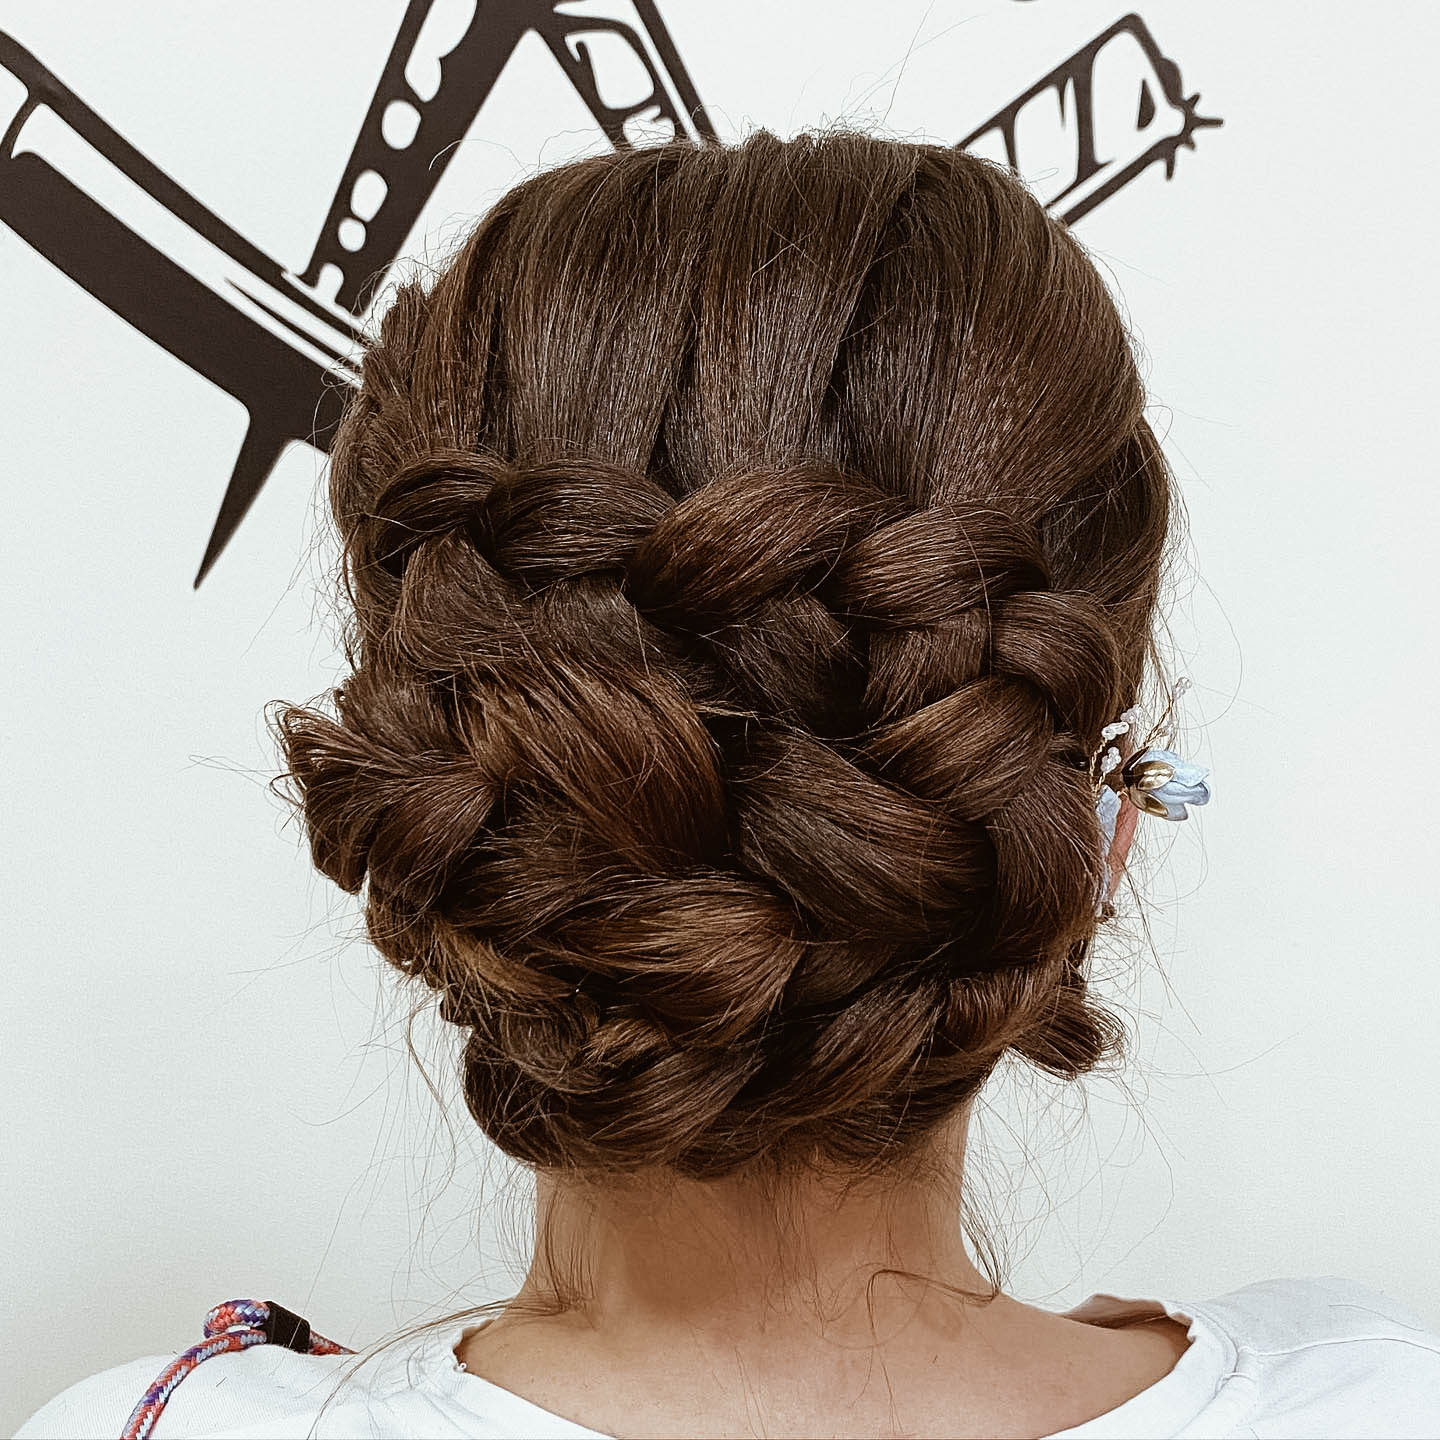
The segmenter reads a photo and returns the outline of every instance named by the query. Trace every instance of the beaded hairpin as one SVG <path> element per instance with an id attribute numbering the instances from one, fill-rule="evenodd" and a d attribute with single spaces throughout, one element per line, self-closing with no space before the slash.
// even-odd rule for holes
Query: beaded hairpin
<path id="1" fill-rule="evenodd" d="M 1155 747 L 1151 743 L 1165 729 L 1179 697 L 1192 686 L 1188 677 L 1181 677 L 1175 684 L 1164 712 L 1123 765 L 1119 749 L 1109 743 L 1138 725 L 1142 712 L 1136 705 L 1102 729 L 1100 744 L 1092 757 L 1090 770 L 1098 801 L 1102 788 L 1116 789 L 1145 813 L 1177 821 L 1187 818 L 1186 804 L 1204 805 L 1211 798 L 1205 779 L 1210 770 L 1183 759 L 1172 750 Z M 1109 786 L 1106 777 L 1119 767 L 1119 787 Z"/>
<path id="2" fill-rule="evenodd" d="M 1144 813 L 1174 821 L 1188 819 L 1187 805 L 1204 805 L 1212 798 L 1207 780 L 1209 769 L 1181 758 L 1175 751 L 1152 744 L 1169 722 L 1179 697 L 1192 686 L 1188 677 L 1178 678 L 1163 713 L 1125 761 L 1112 741 L 1138 727 L 1143 711 L 1135 705 L 1102 729 L 1100 742 L 1089 763 L 1107 859 L 1113 842 L 1121 802 L 1126 799 Z M 1108 913 L 1108 878 L 1097 909 L 1103 915 Z M 1118 770 L 1116 780 L 1109 779 Z"/>

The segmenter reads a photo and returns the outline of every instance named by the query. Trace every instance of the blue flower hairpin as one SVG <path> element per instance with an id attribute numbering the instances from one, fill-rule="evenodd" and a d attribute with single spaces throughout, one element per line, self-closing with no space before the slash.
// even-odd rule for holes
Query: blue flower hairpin
<path id="1" fill-rule="evenodd" d="M 1112 741 L 1138 727 L 1141 717 L 1140 707 L 1133 707 L 1102 729 L 1100 744 L 1091 759 L 1091 773 L 1107 859 L 1113 842 L 1122 801 L 1127 800 L 1143 813 L 1174 821 L 1188 819 L 1188 806 L 1207 804 L 1212 796 L 1207 781 L 1209 769 L 1182 758 L 1173 750 L 1152 744 L 1168 722 L 1180 695 L 1190 688 L 1189 678 L 1178 679 L 1163 714 L 1126 760 Z M 1100 902 L 1101 913 L 1105 913 L 1109 887 L 1108 880 Z"/>
<path id="2" fill-rule="evenodd" d="M 1131 758 L 1121 769 L 1121 778 L 1126 798 L 1146 813 L 1177 821 L 1188 818 L 1187 805 L 1204 805 L 1211 797 L 1206 778 L 1210 772 L 1207 768 L 1185 760 L 1171 750 L 1157 747 L 1148 747 Z"/>

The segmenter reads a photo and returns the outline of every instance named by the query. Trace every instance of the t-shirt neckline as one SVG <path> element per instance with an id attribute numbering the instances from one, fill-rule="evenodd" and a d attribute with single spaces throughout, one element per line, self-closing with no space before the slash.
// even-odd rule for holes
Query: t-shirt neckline
<path id="1" fill-rule="evenodd" d="M 1152 1440 L 1158 1435 L 1179 1435 L 1210 1412 L 1237 1373 L 1237 1350 L 1231 1335 L 1206 1312 L 1203 1304 L 1146 1297 L 1124 1297 L 1108 1292 L 1095 1292 L 1063 1315 L 1106 1324 L 1165 1316 L 1186 1324 L 1190 1343 L 1173 1368 L 1153 1384 L 1103 1414 L 1066 1429 L 1051 1432 L 1041 1440 Z M 616 1440 L 611 1434 L 586 1427 L 464 1368 L 454 1350 L 483 1324 L 457 1322 L 429 1333 L 415 1354 L 416 1368 L 466 1412 L 524 1435 L 543 1435 L 588 1440 Z"/>

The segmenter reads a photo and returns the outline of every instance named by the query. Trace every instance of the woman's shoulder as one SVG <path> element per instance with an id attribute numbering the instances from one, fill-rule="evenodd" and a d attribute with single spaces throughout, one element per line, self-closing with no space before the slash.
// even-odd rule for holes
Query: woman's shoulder
<path id="1" fill-rule="evenodd" d="M 1163 1315 L 1188 1327 L 1189 1344 L 1166 1376 L 1113 1411 L 1058 1435 L 1097 1440 L 1102 1436 L 1203 1434 L 1221 1437 L 1429 1437 L 1440 1436 L 1440 1338 L 1408 1306 L 1373 1286 L 1341 1275 L 1273 1277 L 1195 1299 L 1129 1298 L 1101 1291 L 1067 1314 L 1101 1326 L 1127 1326 Z"/>
<path id="2" fill-rule="evenodd" d="M 1408 1306 L 1369 1284 L 1341 1275 L 1263 1279 L 1197 1303 L 1191 1309 L 1224 1335 L 1232 1348 L 1229 1383 L 1246 1404 L 1244 1433 L 1260 1435 L 1324 1434 L 1331 1436 L 1440 1436 L 1440 1334 L 1428 1327 Z"/>
<path id="3" fill-rule="evenodd" d="M 373 1414 L 380 1387 L 366 1381 L 366 1367 L 357 1371 L 357 1379 L 337 1393 L 345 1381 L 344 1364 L 352 1356 L 301 1354 L 280 1345 L 267 1344 L 211 1356 L 184 1373 L 165 1397 L 163 1409 L 147 1434 L 161 1440 L 166 1436 L 207 1437 L 271 1437 L 307 1435 L 324 1406 L 329 1417 L 325 1433 L 370 1433 L 347 1412 L 357 1407 L 362 1415 Z M 139 1403 L 183 1351 L 141 1356 L 93 1373 L 63 1389 L 26 1420 L 15 1433 L 15 1440 L 119 1440 Z"/>
<path id="4" fill-rule="evenodd" d="M 141 1356 L 89 1375 L 62 1390 L 29 1417 L 15 1433 L 15 1440 L 46 1440 L 50 1437 L 77 1437 L 106 1436 L 116 1440 L 136 1403 L 155 1379 L 181 1352 Z M 128 1404 L 122 1405 L 122 1397 L 128 1397 Z"/>
<path id="5" fill-rule="evenodd" d="M 1430 1355 L 1440 1352 L 1440 1338 L 1408 1306 L 1373 1286 L 1346 1276 L 1277 1277 L 1254 1282 L 1201 1302 L 1211 1318 L 1228 1320 L 1247 1349 L 1258 1354 L 1282 1354 L 1292 1349 L 1349 1342 L 1396 1341 Z"/>

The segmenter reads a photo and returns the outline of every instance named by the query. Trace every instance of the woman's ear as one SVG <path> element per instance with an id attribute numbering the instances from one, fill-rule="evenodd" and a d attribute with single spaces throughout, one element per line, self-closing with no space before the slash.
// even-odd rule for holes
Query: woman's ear
<path id="1" fill-rule="evenodd" d="M 1108 895 L 1113 898 L 1119 887 L 1140 812 L 1139 808 L 1127 801 L 1122 801 L 1116 820 L 1115 831 L 1108 858 L 1110 877 Z"/>

